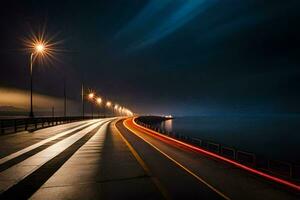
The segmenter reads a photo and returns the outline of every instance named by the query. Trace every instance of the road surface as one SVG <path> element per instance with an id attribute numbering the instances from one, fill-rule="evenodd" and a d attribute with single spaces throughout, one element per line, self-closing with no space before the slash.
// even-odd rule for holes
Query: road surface
<path id="1" fill-rule="evenodd" d="M 23 132 L 15 134 L 0 136 L 0 199 L 117 199 L 299 199 L 299 193 L 294 190 L 290 190 L 227 164 L 182 147 L 152 136 L 133 126 L 131 119 L 123 120 L 116 118 L 90 120 L 60 125 L 35 131 L 34 133 Z"/>

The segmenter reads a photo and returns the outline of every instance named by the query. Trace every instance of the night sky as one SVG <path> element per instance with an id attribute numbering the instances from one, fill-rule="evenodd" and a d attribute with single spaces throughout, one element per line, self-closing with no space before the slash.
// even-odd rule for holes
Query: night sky
<path id="1" fill-rule="evenodd" d="M 140 0 L 72 1 L 41 0 L 35 1 L 11 1 L 0 7 L 1 44 L 0 49 L 0 86 L 27 90 L 29 86 L 28 62 L 29 54 L 19 50 L 24 47 L 20 39 L 29 35 L 30 31 L 39 31 L 46 23 L 48 36 L 55 35 L 55 40 L 63 40 L 62 46 L 64 50 L 52 65 L 35 66 L 34 73 L 35 91 L 41 94 L 59 97 L 63 95 L 62 85 L 64 74 L 67 78 L 68 97 L 76 101 L 80 101 L 80 85 L 82 81 L 88 86 L 111 100 L 127 106 L 137 113 L 192 115 L 214 113 L 300 113 L 300 38 L 300 1 L 262 0 L 161 0 L 144 1 Z"/>

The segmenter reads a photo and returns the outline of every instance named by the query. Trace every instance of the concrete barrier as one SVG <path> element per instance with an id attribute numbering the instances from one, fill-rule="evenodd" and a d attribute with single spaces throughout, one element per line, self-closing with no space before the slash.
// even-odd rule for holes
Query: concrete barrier
<path id="1" fill-rule="evenodd" d="M 289 177 L 292 177 L 292 165 L 289 163 L 281 161 L 275 160 L 268 160 L 268 168 L 271 172 L 281 175 Z"/>
<path id="2" fill-rule="evenodd" d="M 234 148 L 228 147 L 222 145 L 221 148 L 221 153 L 220 151 L 221 155 L 223 155 L 225 157 L 235 160 L 236 158 L 236 150 Z"/>
<path id="3" fill-rule="evenodd" d="M 31 130 L 29 131 L 35 130 L 41 128 L 52 126 L 60 124 L 78 121 L 83 120 L 99 118 L 103 118 L 103 116 L 97 117 L 88 117 L 76 116 L 72 116 L 70 117 L 49 117 L 29 118 L 8 119 L 1 119 L 0 122 L 0 133 L 3 134 L 14 133 L 20 131 L 24 131 Z"/>
<path id="4" fill-rule="evenodd" d="M 208 142 L 207 144 L 209 145 L 207 146 L 208 150 L 209 150 L 215 153 L 220 153 L 220 144 L 212 142 Z"/>
<path id="5" fill-rule="evenodd" d="M 253 153 L 248 152 L 239 150 L 236 153 L 236 160 L 239 161 L 239 162 L 253 167 L 256 166 L 256 155 Z"/>

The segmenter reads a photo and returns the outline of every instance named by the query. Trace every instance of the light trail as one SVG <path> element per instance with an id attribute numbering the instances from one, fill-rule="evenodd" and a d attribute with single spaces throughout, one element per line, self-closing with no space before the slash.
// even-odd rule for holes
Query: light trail
<path id="1" fill-rule="evenodd" d="M 267 179 L 278 183 L 298 191 L 300 191 L 300 186 L 291 182 L 268 174 L 255 169 L 242 164 L 224 157 L 195 146 L 189 144 L 173 138 L 167 136 L 159 133 L 150 129 L 149 129 L 137 124 L 134 120 L 137 118 L 135 117 L 136 118 L 131 118 L 130 123 L 128 123 L 128 125 L 153 136 L 160 139 L 170 141 L 174 144 L 180 145 L 189 149 L 208 156 L 224 161 L 237 167 L 252 173 L 260 176 Z"/>

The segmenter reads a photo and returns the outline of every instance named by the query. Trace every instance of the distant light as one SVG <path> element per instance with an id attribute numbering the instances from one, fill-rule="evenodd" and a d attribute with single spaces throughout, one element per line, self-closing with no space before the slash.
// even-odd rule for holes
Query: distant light
<path id="1" fill-rule="evenodd" d="M 102 99 L 98 97 L 96 100 L 98 104 L 101 104 L 102 103 Z"/>
<path id="2" fill-rule="evenodd" d="M 90 93 L 88 96 L 90 100 L 91 99 L 94 97 L 94 93 Z"/>
<path id="3" fill-rule="evenodd" d="M 106 101 L 106 106 L 109 107 L 111 106 L 111 102 L 109 100 L 107 103 Z"/>

